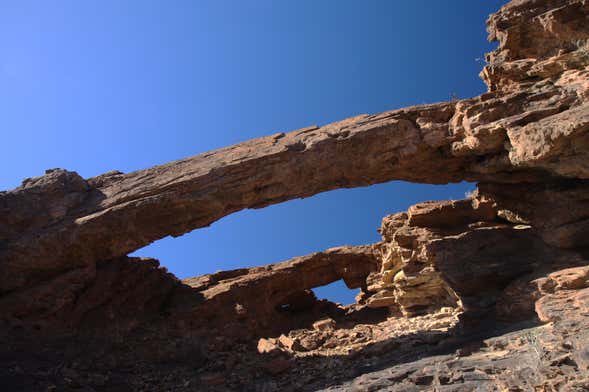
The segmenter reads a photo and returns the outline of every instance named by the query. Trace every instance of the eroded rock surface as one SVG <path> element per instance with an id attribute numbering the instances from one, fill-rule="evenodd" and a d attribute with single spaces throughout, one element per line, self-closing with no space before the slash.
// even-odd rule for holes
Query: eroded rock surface
<path id="1" fill-rule="evenodd" d="M 499 42 L 481 73 L 490 90 L 479 97 L 354 117 L 336 123 L 277 134 L 132 173 L 111 172 L 87 180 L 63 168 L 49 170 L 42 176 L 24 180 L 20 188 L 0 193 L 0 332 L 4 343 L 0 353 L 0 383 L 6 390 L 205 390 L 298 391 L 302 390 L 479 391 L 589 391 L 589 270 L 589 3 L 585 0 L 513 0 L 488 19 L 489 38 Z M 270 265 L 223 272 L 179 281 L 152 259 L 131 258 L 127 254 L 167 235 L 177 236 L 245 208 L 256 208 L 333 189 L 370 185 L 394 179 L 435 184 L 467 180 L 478 182 L 477 191 L 463 200 L 420 203 L 383 219 L 379 244 L 336 248 Z M 316 298 L 311 289 L 340 279 L 359 292 L 357 304 L 343 306 Z"/>

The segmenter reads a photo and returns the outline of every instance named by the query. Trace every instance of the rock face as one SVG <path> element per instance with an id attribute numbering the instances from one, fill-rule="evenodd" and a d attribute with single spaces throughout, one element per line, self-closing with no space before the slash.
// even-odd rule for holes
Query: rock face
<path id="1" fill-rule="evenodd" d="M 412 107 L 269 136 L 156 167 L 126 174 L 114 171 L 88 180 L 63 169 L 48 170 L 44 176 L 24 180 L 20 188 L 0 193 L 0 332 L 7 343 L 0 354 L 0 384 L 11 390 L 313 390 L 514 390 L 589 390 L 588 314 L 589 216 L 589 3 L 585 0 L 513 0 L 488 19 L 489 38 L 500 42 L 481 74 L 490 91 L 478 97 L 452 102 Z M 368 185 L 393 180 L 438 184 L 465 180 L 478 182 L 477 192 L 463 200 L 421 203 L 382 219 L 381 243 L 337 248 L 271 265 L 223 272 L 179 281 L 152 259 L 131 258 L 127 254 L 167 235 L 178 236 L 245 208 L 256 208 L 333 189 Z M 316 299 L 311 289 L 341 279 L 351 288 L 359 288 L 358 303 L 347 307 Z"/>
<path id="2" fill-rule="evenodd" d="M 263 334 L 275 334 L 306 325 L 310 325 L 322 315 L 335 315 L 343 313 L 336 305 L 326 301 L 318 301 L 311 289 L 342 279 L 349 288 L 366 289 L 366 277 L 378 268 L 378 260 L 371 246 L 336 248 L 302 257 L 298 257 L 285 262 L 259 267 L 222 272 L 184 280 L 184 287 L 171 298 L 168 310 L 172 313 L 175 322 L 184 321 L 192 325 L 200 324 L 204 328 L 218 327 L 225 331 L 224 335 L 245 336 L 259 336 Z M 185 311 L 187 304 L 194 303 L 195 293 L 203 300 Z"/>

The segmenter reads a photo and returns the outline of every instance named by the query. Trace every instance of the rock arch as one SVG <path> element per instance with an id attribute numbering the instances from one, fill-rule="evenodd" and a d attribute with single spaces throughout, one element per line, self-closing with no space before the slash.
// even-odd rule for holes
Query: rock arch
<path id="1" fill-rule="evenodd" d="M 481 74 L 490 91 L 475 98 L 395 110 L 373 115 L 362 115 L 331 124 L 272 135 L 133 173 L 112 172 L 88 179 L 62 169 L 48 170 L 44 176 L 27 179 L 16 189 L 0 193 L 0 308 L 3 334 L 30 327 L 53 336 L 73 330 L 103 336 L 145 329 L 147 337 L 163 330 L 170 336 L 205 338 L 213 325 L 227 335 L 250 336 L 278 328 L 285 320 L 276 315 L 276 306 L 304 299 L 305 290 L 340 279 L 364 291 L 360 301 L 370 306 L 395 308 L 407 316 L 427 311 L 429 307 L 461 304 L 467 311 L 528 316 L 536 310 L 543 320 L 556 320 L 551 303 L 563 304 L 558 290 L 581 289 L 588 284 L 584 270 L 553 275 L 548 273 L 576 263 L 587 263 L 589 230 L 589 28 L 589 3 L 583 0 L 514 0 L 488 19 L 489 38 L 499 41 L 499 47 L 487 56 L 488 63 Z M 383 218 L 382 242 L 359 247 L 342 247 L 264 267 L 223 272 L 180 282 L 158 266 L 157 261 L 127 257 L 131 252 L 168 235 L 178 236 L 245 208 L 257 208 L 334 189 L 368 185 L 393 180 L 438 184 L 468 180 L 478 182 L 478 192 L 467 200 L 417 204 L 404 213 Z M 582 309 L 588 297 L 581 293 L 569 299 Z"/>

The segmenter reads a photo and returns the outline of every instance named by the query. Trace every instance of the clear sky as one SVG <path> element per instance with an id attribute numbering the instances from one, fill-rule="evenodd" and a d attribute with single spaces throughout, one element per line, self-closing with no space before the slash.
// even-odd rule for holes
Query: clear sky
<path id="1" fill-rule="evenodd" d="M 44 174 L 44 169 L 62 167 L 88 177 L 112 170 L 127 172 L 174 160 L 260 136 L 330 122 L 361 113 L 372 113 L 412 105 L 475 96 L 486 90 L 478 75 L 484 63 L 484 54 L 496 46 L 486 42 L 485 19 L 505 1 L 436 0 L 299 0 L 295 1 L 159 0 L 58 0 L 52 1 L 0 0 L 0 189 L 14 189 L 23 178 Z M 365 188 L 335 191 L 258 210 L 246 210 L 179 238 L 160 240 L 136 253 L 157 258 L 180 278 L 221 270 L 270 263 L 339 245 L 371 243 L 379 239 L 376 229 L 383 215 L 403 210 L 418 201 L 463 197 L 473 184 L 434 186 L 394 182 Z M 347 304 L 354 294 L 337 285 L 316 292 Z"/>

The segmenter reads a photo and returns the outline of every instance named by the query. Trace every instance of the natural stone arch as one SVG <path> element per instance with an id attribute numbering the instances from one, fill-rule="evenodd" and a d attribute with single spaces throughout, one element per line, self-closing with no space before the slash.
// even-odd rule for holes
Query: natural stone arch
<path id="1" fill-rule="evenodd" d="M 237 338 L 256 336 L 275 328 L 276 305 L 306 300 L 301 291 L 342 277 L 352 287 L 362 287 L 367 305 L 399 307 L 408 317 L 446 300 L 445 293 L 455 294 L 466 310 L 510 317 L 510 321 L 534 316 L 553 325 L 531 334 L 509 335 L 493 347 L 464 346 L 449 355 L 420 360 L 411 355 L 401 367 L 389 357 L 385 374 L 358 382 L 363 386 L 380 389 L 400 380 L 410 388 L 455 383 L 457 388 L 507 388 L 532 385 L 579 387 L 585 378 L 589 298 L 587 258 L 589 166 L 588 3 L 583 0 L 514 0 L 488 19 L 490 37 L 500 41 L 482 74 L 490 92 L 475 98 L 441 104 L 418 106 L 262 138 L 157 167 L 126 174 L 113 172 L 87 180 L 65 170 L 49 170 L 45 176 L 25 180 L 20 188 L 0 194 L 0 330 L 11 338 L 24 329 L 26 353 L 39 355 L 39 336 L 60 347 L 62 335 L 69 345 L 80 345 L 91 360 L 86 345 L 93 333 L 102 339 L 97 346 L 125 338 L 135 343 L 126 360 L 136 366 L 138 357 L 156 362 L 171 357 L 190 365 L 205 359 L 198 350 L 202 341 L 212 343 L 213 349 L 234 355 Z M 372 246 L 334 249 L 264 267 L 222 272 L 181 282 L 161 268 L 156 260 L 129 258 L 125 254 L 166 235 L 179 235 L 244 208 L 255 208 L 332 189 L 367 185 L 395 179 L 431 183 L 467 180 L 479 182 L 477 193 L 467 200 L 419 204 L 382 220 L 383 242 Z M 418 339 L 404 344 L 388 339 L 356 353 L 382 357 L 402 354 L 438 354 Z M 250 349 L 242 358 L 256 370 L 257 352 Z M 541 352 L 537 341 L 517 343 L 540 336 L 552 351 Z M 172 355 L 158 352 L 170 342 L 186 344 L 172 347 Z M 475 316 L 476 339 L 482 338 L 480 318 Z M 259 351 L 280 351 L 270 340 Z M 214 378 L 202 378 L 198 387 L 220 382 Z M 338 370 L 332 374 L 339 382 L 350 376 Z M 425 334 L 425 339 L 441 343 L 439 334 Z M 533 361 L 524 352 L 531 347 L 537 351 Z M 334 327 L 325 320 L 317 329 Z M 225 349 L 218 349 L 218 336 Z"/>
<path id="2" fill-rule="evenodd" d="M 570 23 L 585 10 L 577 1 L 555 12 L 547 2 L 528 9 L 525 2 L 514 2 L 488 20 L 491 38 L 499 40 L 499 48 L 491 54 L 483 75 L 491 91 L 475 98 L 452 102 L 418 106 L 372 115 L 362 115 L 321 127 L 311 127 L 261 138 L 163 165 L 126 174 L 113 172 L 85 180 L 75 173 L 59 169 L 48 171 L 45 176 L 25 180 L 20 188 L 0 194 L 0 294 L 14 293 L 23 287 L 79 275 L 91 280 L 97 264 L 124 257 L 131 252 L 168 235 L 177 236 L 197 228 L 209 225 L 222 217 L 245 208 L 257 208 L 338 188 L 347 188 L 397 180 L 438 184 L 465 180 L 483 182 L 485 190 L 516 183 L 549 184 L 589 179 L 588 150 L 589 112 L 585 48 L 588 26 L 583 23 Z M 564 238 L 557 242 L 573 248 L 583 237 L 582 232 L 562 230 Z M 513 74 L 511 67 L 526 65 L 527 73 L 538 73 L 530 80 Z M 542 49 L 514 50 L 515 43 L 525 41 L 537 43 Z M 560 223 L 541 226 L 544 234 Z M 535 56 L 536 67 L 526 62 L 527 56 Z M 566 54 L 554 51 L 566 46 Z M 547 29 L 546 18 L 550 19 L 551 28 Z M 516 205 L 514 215 L 522 209 Z M 537 82 L 539 76 L 547 83 Z M 511 28 L 525 25 L 525 29 Z"/>

